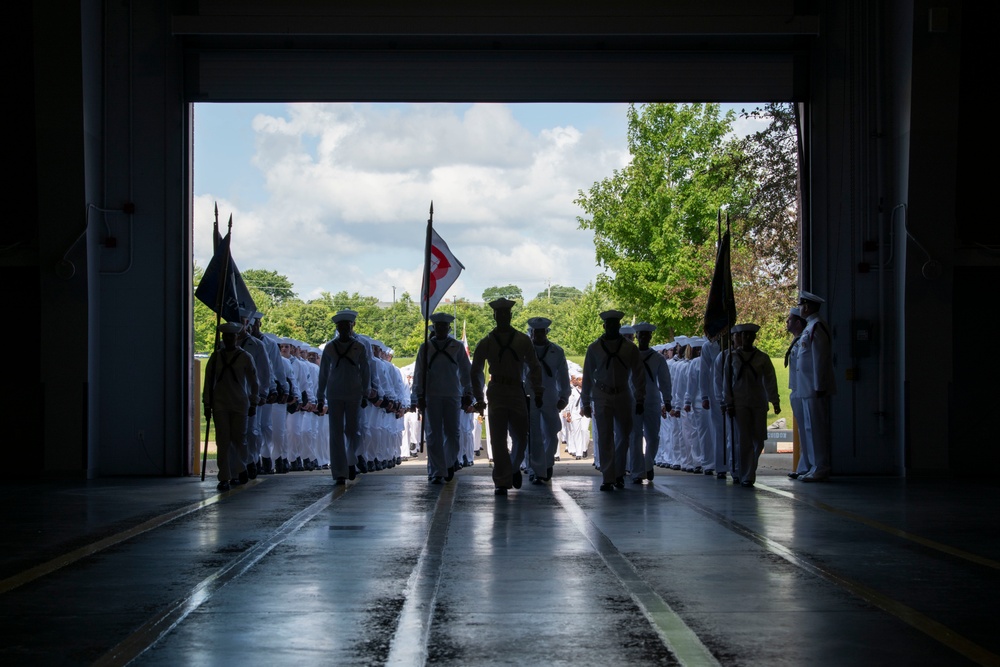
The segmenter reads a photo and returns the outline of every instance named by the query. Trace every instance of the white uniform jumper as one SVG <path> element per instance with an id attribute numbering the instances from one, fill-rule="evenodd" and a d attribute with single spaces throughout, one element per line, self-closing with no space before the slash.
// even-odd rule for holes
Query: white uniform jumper
<path id="1" fill-rule="evenodd" d="M 599 467 L 605 484 L 615 482 L 617 478 L 624 477 L 635 403 L 645 401 L 646 384 L 643 377 L 644 369 L 638 348 L 623 337 L 610 340 L 602 336 L 589 346 L 585 355 L 581 393 L 581 405 L 592 405 L 594 426 L 597 440 L 595 449 L 599 451 Z M 635 387 L 635 400 L 630 389 L 630 379 Z"/>
<path id="2" fill-rule="evenodd" d="M 542 368 L 543 402 L 541 408 L 535 408 L 534 394 L 529 383 L 525 382 L 525 392 L 531 400 L 531 409 L 529 413 L 530 431 L 530 446 L 528 454 L 528 471 L 538 479 L 549 479 L 554 462 L 559 450 L 559 433 L 562 427 L 561 414 L 556 405 L 560 399 L 568 402 L 571 391 L 568 368 L 564 350 L 553 342 L 549 342 L 544 345 L 535 345 L 534 350 Z M 514 461 L 514 465 L 520 465 L 520 461 Z"/>
<path id="3" fill-rule="evenodd" d="M 629 455 L 632 480 L 652 479 L 653 468 L 659 451 L 662 408 L 665 404 L 670 410 L 672 398 L 672 383 L 666 361 L 660 353 L 651 348 L 646 350 L 639 350 L 644 371 L 642 382 L 646 384 L 643 414 L 635 419 L 632 430 Z M 642 445 L 645 438 L 645 449 Z"/>
<path id="4" fill-rule="evenodd" d="M 448 469 L 454 466 L 459 457 L 461 438 L 461 397 L 472 395 L 471 364 L 463 345 L 451 336 L 443 340 L 433 337 L 419 347 L 414 368 L 414 378 L 411 401 L 424 397 L 426 407 L 423 418 L 425 440 L 427 444 L 428 474 L 430 479 L 448 477 Z"/>
<path id="5" fill-rule="evenodd" d="M 349 469 L 354 463 L 353 452 L 359 448 L 359 434 L 358 419 L 362 399 L 366 396 L 371 383 L 368 362 L 363 345 L 352 336 L 344 339 L 338 338 L 331 341 L 324 348 L 319 370 L 318 391 L 321 396 L 325 396 L 329 408 L 330 436 L 330 463 L 331 475 L 335 478 L 349 478 Z"/>

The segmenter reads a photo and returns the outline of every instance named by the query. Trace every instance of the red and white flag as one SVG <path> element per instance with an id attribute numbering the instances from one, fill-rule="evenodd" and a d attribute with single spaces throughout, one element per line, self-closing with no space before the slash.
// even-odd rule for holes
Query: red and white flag
<path id="1" fill-rule="evenodd" d="M 435 230 L 431 229 L 430 244 L 430 265 L 426 268 L 421 293 L 421 311 L 425 318 L 431 314 L 451 286 L 456 280 L 461 272 L 465 268 L 452 253 L 444 241 Z"/>

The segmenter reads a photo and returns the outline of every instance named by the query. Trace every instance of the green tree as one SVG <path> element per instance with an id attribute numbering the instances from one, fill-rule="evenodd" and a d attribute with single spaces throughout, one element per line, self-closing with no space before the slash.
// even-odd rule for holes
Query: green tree
<path id="1" fill-rule="evenodd" d="M 243 278 L 248 287 L 256 289 L 268 295 L 269 299 L 273 304 L 278 305 L 298 297 L 293 290 L 293 285 L 287 277 L 272 270 L 260 269 L 249 269 L 242 272 Z"/>
<path id="2" fill-rule="evenodd" d="M 194 352 L 198 354 L 209 354 L 213 351 L 215 340 L 216 314 L 198 299 L 194 299 L 193 325 L 194 331 Z M 204 274 L 204 270 L 195 263 L 193 267 L 193 282 L 192 291 L 199 284 Z"/>
<path id="3" fill-rule="evenodd" d="M 538 293 L 532 301 L 533 304 L 536 301 L 549 301 L 553 303 L 561 303 L 567 300 L 577 299 L 583 294 L 578 288 L 559 285 L 552 285 L 548 288 Z"/>
<path id="4" fill-rule="evenodd" d="M 590 217 L 578 217 L 581 228 L 594 230 L 597 262 L 609 272 L 598 278 L 598 285 L 623 312 L 656 324 L 666 337 L 676 333 L 700 333 L 715 256 L 718 212 L 725 205 L 733 228 L 732 265 L 738 320 L 753 321 L 767 328 L 780 325 L 785 310 L 794 298 L 798 244 L 798 165 L 796 121 L 791 104 L 770 104 L 743 115 L 769 121 L 762 130 L 737 140 L 728 135 L 736 114 L 721 115 L 718 105 L 649 104 L 628 109 L 630 165 L 593 185 L 587 193 L 580 192 L 577 202 Z M 768 334 L 761 336 L 769 353 L 778 345 L 783 329 L 778 329 L 773 343 Z"/>
<path id="5" fill-rule="evenodd" d="M 598 277 L 598 290 L 607 294 L 619 309 L 664 328 L 676 328 L 691 332 L 700 329 L 700 318 L 687 314 L 696 301 L 702 298 L 707 284 L 705 266 L 714 254 L 716 211 L 731 198 L 723 177 L 727 170 L 726 138 L 736 114 L 732 112 L 723 115 L 718 104 L 652 104 L 628 107 L 628 148 L 632 159 L 629 165 L 594 185 L 585 193 L 581 191 L 576 201 L 589 217 L 578 217 L 580 228 L 593 230 L 597 263 L 609 272 Z"/>
<path id="6" fill-rule="evenodd" d="M 521 289 L 515 285 L 507 285 L 505 286 L 495 286 L 486 288 L 482 294 L 483 301 L 487 303 L 500 298 L 505 298 L 516 301 L 524 300 Z"/>

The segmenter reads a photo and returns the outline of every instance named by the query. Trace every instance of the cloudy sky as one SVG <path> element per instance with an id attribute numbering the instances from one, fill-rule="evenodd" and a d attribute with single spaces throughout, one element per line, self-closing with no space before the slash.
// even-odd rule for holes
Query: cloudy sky
<path id="1" fill-rule="evenodd" d="M 203 269 L 211 258 L 213 210 L 217 201 L 221 226 L 233 216 L 233 255 L 239 267 L 271 269 L 287 276 L 303 300 L 344 290 L 389 301 L 407 291 L 416 299 L 420 287 L 426 224 L 432 200 L 435 228 L 466 268 L 448 295 L 479 302 L 489 286 L 516 284 L 529 300 L 550 283 L 584 288 L 597 274 L 591 233 L 578 229 L 579 207 L 572 203 L 579 193 L 626 164 L 626 105 L 536 104 L 200 104 L 195 107 L 194 259 Z"/>

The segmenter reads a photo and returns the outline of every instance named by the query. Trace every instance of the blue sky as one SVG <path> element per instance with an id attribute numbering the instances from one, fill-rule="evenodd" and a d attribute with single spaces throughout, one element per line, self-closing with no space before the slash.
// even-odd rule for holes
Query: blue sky
<path id="1" fill-rule="evenodd" d="M 270 268 L 289 277 L 301 298 L 314 298 L 322 292 L 354 291 L 388 301 L 406 291 L 415 296 L 419 288 L 428 205 L 434 200 L 436 229 L 467 268 L 451 290 L 458 297 L 479 302 L 484 288 L 515 283 L 529 299 L 551 283 L 583 288 L 597 276 L 591 233 L 577 228 L 576 194 L 627 163 L 625 104 L 200 104 L 195 107 L 194 158 L 195 259 L 203 268 L 210 259 L 212 208 L 218 202 L 221 222 L 234 215 L 233 255 L 241 268 Z"/>

